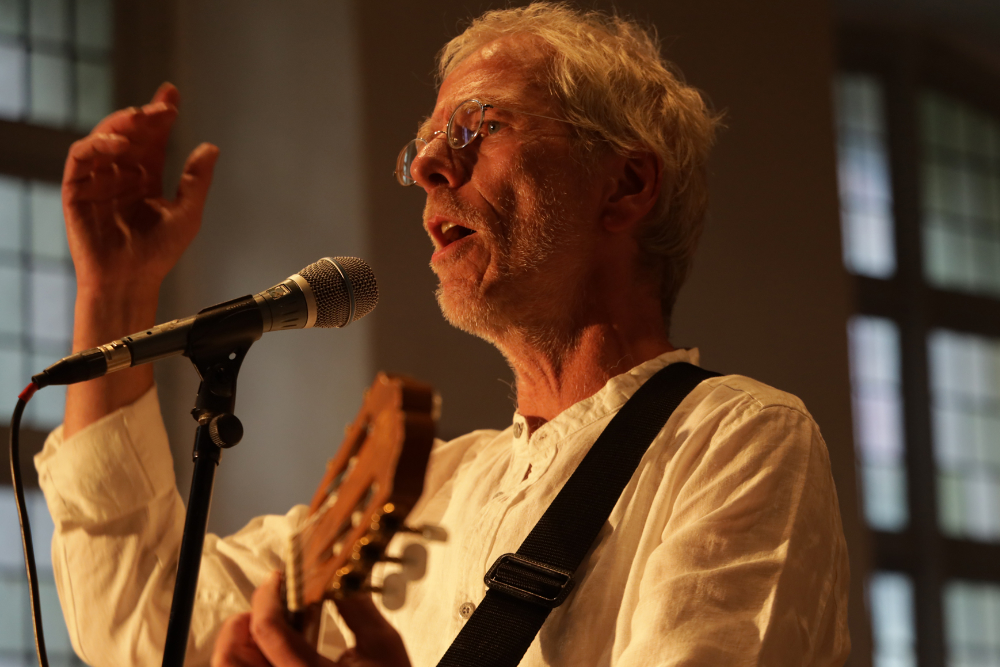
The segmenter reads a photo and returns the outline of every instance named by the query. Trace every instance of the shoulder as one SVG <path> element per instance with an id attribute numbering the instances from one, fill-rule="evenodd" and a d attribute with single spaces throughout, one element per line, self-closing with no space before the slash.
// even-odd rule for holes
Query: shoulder
<path id="1" fill-rule="evenodd" d="M 799 412 L 810 419 L 812 418 L 802 400 L 796 396 L 749 377 L 738 375 L 725 375 L 706 380 L 699 386 L 700 400 L 705 401 L 710 405 L 715 404 L 733 409 L 737 408 L 754 412 L 765 411 L 770 408 L 786 409 Z"/>
<path id="2" fill-rule="evenodd" d="M 783 468 L 810 467 L 819 464 L 820 469 L 828 467 L 828 454 L 818 426 L 800 398 L 745 376 L 727 375 L 708 379 L 695 388 L 681 404 L 668 422 L 663 441 L 669 457 L 679 456 L 695 466 L 708 465 L 715 469 L 746 465 L 752 461 L 755 466 L 769 467 L 780 461 Z"/>
<path id="3" fill-rule="evenodd" d="M 677 409 L 678 421 L 684 421 L 690 424 L 703 423 L 708 426 L 714 425 L 719 428 L 748 420 L 764 423 L 771 421 L 788 424 L 796 424 L 809 429 L 817 428 L 814 420 L 802 400 L 790 393 L 777 389 L 757 380 L 742 375 L 726 375 L 705 380 L 693 390 Z"/>

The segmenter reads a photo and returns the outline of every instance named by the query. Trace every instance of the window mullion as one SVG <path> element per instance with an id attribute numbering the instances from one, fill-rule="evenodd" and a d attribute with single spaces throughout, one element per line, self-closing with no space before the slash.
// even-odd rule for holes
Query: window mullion
<path id="1" fill-rule="evenodd" d="M 931 439 L 930 397 L 927 352 L 928 312 L 927 288 L 923 276 L 923 252 L 921 236 L 921 184 L 918 107 L 919 81 L 919 48 L 916 43 L 902 40 L 897 47 L 891 74 L 886 81 L 886 108 L 895 220 L 898 267 L 895 283 L 899 305 L 902 365 L 902 384 L 909 478 L 910 529 L 916 545 L 915 592 L 916 600 L 917 650 L 920 667 L 939 667 L 945 664 L 945 655 L 942 601 L 942 545 L 938 524 L 936 471 Z"/>

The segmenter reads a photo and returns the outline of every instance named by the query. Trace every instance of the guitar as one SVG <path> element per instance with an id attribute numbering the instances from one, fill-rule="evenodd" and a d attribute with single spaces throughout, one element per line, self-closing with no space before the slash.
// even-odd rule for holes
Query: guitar
<path id="1" fill-rule="evenodd" d="M 291 537 L 286 558 L 285 592 L 289 621 L 315 645 L 323 601 L 372 591 L 382 593 L 384 606 L 391 609 L 402 605 L 406 582 L 423 577 L 427 551 L 418 542 L 408 546 L 400 559 L 383 555 L 389 542 L 398 531 L 420 532 L 429 539 L 442 539 L 440 528 L 411 529 L 403 523 L 421 494 L 427 462 L 434 440 L 440 401 L 430 386 L 405 377 L 379 373 L 370 389 L 366 391 L 362 407 L 353 423 L 347 427 L 341 448 L 328 464 L 323 478 L 311 502 L 309 518 L 299 532 Z M 381 589 L 373 589 L 369 582 L 372 569 L 379 560 L 401 563 L 403 571 L 386 576 Z"/>

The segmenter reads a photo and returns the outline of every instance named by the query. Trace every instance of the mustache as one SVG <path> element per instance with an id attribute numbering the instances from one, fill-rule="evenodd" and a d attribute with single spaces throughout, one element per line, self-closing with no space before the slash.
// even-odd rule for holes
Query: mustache
<path id="1" fill-rule="evenodd" d="M 470 229 L 489 235 L 491 231 L 491 227 L 482 212 L 458 199 L 454 193 L 447 191 L 427 197 L 423 213 L 424 222 L 435 216 L 441 216 L 451 219 L 460 224 L 467 222 Z"/>

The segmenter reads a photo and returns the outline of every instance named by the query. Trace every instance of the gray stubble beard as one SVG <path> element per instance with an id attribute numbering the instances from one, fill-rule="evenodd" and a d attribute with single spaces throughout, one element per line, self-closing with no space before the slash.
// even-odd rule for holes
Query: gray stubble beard
<path id="1" fill-rule="evenodd" d="M 530 193 L 522 186 L 517 194 L 522 201 L 533 196 L 536 201 L 533 210 L 539 213 L 534 220 L 516 220 L 506 228 L 507 238 L 500 238 L 477 213 L 462 212 L 469 218 L 476 218 L 479 232 L 485 234 L 500 262 L 501 273 L 494 281 L 493 290 L 498 294 L 486 294 L 480 284 L 473 289 L 466 288 L 456 299 L 462 303 L 458 309 L 452 308 L 441 284 L 436 290 L 436 297 L 444 317 L 452 326 L 489 342 L 506 355 L 509 342 L 518 339 L 547 357 L 557 365 L 560 358 L 579 341 L 567 321 L 552 319 L 552 297 L 545 298 L 545 281 L 559 281 L 558 275 L 545 275 L 545 265 L 556 256 L 561 244 L 570 243 L 575 232 L 572 223 L 559 217 L 557 195 L 546 182 Z M 582 294 L 576 289 L 571 303 L 564 304 L 570 320 L 582 305 Z M 551 282 L 556 299 L 561 290 Z M 509 220 L 513 214 L 513 206 L 508 206 Z M 530 280 L 533 275 L 542 280 Z"/>

